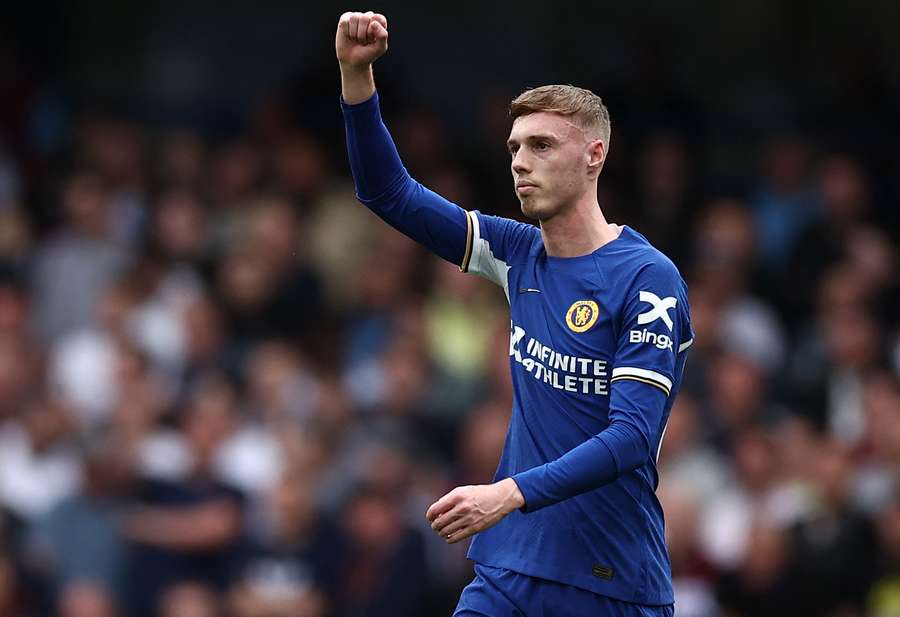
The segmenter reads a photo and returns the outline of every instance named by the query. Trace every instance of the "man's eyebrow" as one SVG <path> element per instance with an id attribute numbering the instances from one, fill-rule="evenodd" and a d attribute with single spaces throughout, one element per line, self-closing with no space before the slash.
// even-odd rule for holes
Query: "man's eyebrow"
<path id="1" fill-rule="evenodd" d="M 538 133 L 536 134 L 528 135 L 525 139 L 525 141 L 530 141 L 532 142 L 542 140 L 550 141 L 555 142 L 559 142 L 560 138 L 553 134 L 549 133 Z M 507 147 L 518 144 L 519 140 L 511 138 L 506 141 Z"/>

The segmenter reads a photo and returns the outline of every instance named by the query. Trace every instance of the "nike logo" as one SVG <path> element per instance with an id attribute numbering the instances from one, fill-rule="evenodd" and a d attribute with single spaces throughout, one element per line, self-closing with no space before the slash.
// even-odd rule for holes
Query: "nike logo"
<path id="1" fill-rule="evenodd" d="M 518 292 L 521 293 L 530 293 L 528 292 L 535 293 L 540 293 L 542 292 L 538 289 L 534 288 L 519 288 Z"/>

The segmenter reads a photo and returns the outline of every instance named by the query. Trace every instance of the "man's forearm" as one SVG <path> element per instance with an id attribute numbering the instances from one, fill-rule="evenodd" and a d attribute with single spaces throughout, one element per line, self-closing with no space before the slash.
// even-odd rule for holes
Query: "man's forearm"
<path id="1" fill-rule="evenodd" d="M 644 463 L 649 455 L 649 440 L 634 425 L 622 421 L 612 423 L 607 429 L 576 447 L 557 459 L 513 476 L 525 500 L 523 511 L 530 512 L 599 487 L 611 482 L 624 473 Z"/>
<path id="2" fill-rule="evenodd" d="M 467 218 L 464 210 L 413 180 L 403 166 L 391 137 L 380 116 L 378 95 L 373 92 L 368 99 L 355 105 L 343 104 L 349 159 L 358 197 L 364 204 L 389 224 L 443 258 L 457 265 L 461 264 L 465 250 L 468 234 Z"/>
<path id="3" fill-rule="evenodd" d="M 363 68 L 357 68 L 341 64 L 340 66 L 342 89 L 342 96 L 344 101 L 349 104 L 357 104 L 365 101 L 372 97 L 375 91 L 375 88 L 372 65 L 369 65 Z"/>

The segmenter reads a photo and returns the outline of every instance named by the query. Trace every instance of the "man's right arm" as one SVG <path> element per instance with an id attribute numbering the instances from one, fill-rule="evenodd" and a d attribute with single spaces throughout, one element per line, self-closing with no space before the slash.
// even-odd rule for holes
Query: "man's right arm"
<path id="1" fill-rule="evenodd" d="M 381 117 L 371 64 L 387 50 L 387 22 L 383 16 L 370 13 L 344 13 L 339 22 L 336 37 L 336 51 L 342 78 L 342 106 L 345 122 L 348 152 L 358 199 L 389 224 L 445 259 L 461 266 L 465 265 L 472 248 L 472 222 L 463 209 L 431 191 L 410 177 L 401 161 L 395 145 Z"/>

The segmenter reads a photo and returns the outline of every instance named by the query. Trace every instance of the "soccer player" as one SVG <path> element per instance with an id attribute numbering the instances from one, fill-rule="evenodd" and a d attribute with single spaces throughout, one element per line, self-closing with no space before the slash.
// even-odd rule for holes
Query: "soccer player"
<path id="1" fill-rule="evenodd" d="M 336 34 L 336 51 L 342 78 L 342 101 L 349 157 L 359 200 L 388 223 L 467 272 L 478 274 L 501 286 L 509 302 L 511 317 L 509 353 L 514 393 L 509 431 L 493 484 L 458 487 L 436 501 L 425 513 L 434 530 L 451 544 L 475 535 L 468 554 L 475 564 L 475 579 L 463 590 L 455 616 L 672 616 L 674 603 L 661 507 L 655 495 L 658 478 L 656 464 L 668 416 L 677 392 L 692 337 L 686 287 L 676 267 L 633 228 L 607 223 L 597 201 L 597 182 L 611 143 L 609 117 L 600 99 L 590 91 L 570 86 L 546 86 L 525 91 L 511 103 L 512 128 L 507 144 L 515 190 L 525 216 L 537 222 L 537 226 L 464 210 L 411 179 L 381 118 L 371 64 L 388 50 L 387 20 L 380 14 L 354 12 L 341 15 Z"/>

